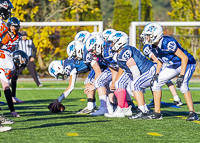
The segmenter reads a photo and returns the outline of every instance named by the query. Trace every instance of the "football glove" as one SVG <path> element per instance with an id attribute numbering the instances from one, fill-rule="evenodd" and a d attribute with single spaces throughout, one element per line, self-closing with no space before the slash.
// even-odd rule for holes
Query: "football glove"
<path id="1" fill-rule="evenodd" d="M 175 83 L 177 88 L 180 88 L 182 84 L 184 79 L 184 75 L 179 75 L 179 76 Z"/>
<path id="2" fill-rule="evenodd" d="M 158 73 L 154 74 L 154 75 L 150 83 L 150 86 L 153 86 L 154 82 L 154 81 L 158 81 L 158 78 L 159 74 Z"/>
<path id="3" fill-rule="evenodd" d="M 58 100 L 57 98 L 55 101 L 49 104 L 48 109 L 53 112 L 61 112 L 65 110 L 65 106 L 61 104 Z"/>

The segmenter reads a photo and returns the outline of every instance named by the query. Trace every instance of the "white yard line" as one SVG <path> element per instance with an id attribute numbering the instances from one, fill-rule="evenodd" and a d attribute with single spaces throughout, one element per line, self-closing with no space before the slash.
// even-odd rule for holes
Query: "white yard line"
<path id="1" fill-rule="evenodd" d="M 64 88 L 66 87 L 56 88 L 51 87 L 47 88 L 39 87 L 41 88 L 17 88 L 17 90 L 64 90 L 68 87 Z M 190 90 L 200 90 L 200 87 L 191 87 Z M 75 87 L 74 89 L 82 90 L 85 88 L 81 87 Z M 162 90 L 169 90 L 169 88 L 162 88 Z M 147 91 L 151 89 L 148 89 L 150 88 L 146 89 Z M 0 88 L 1 91 L 3 89 L 1 88 Z"/>

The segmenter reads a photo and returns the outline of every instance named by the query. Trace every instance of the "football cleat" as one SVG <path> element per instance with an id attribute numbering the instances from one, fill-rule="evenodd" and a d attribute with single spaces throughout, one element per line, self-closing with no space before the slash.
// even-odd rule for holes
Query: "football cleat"
<path id="1" fill-rule="evenodd" d="M 107 107 L 101 107 L 100 109 L 95 112 L 89 114 L 92 116 L 100 116 L 106 114 L 104 113 L 108 113 Z"/>
<path id="2" fill-rule="evenodd" d="M 185 120 L 188 121 L 198 121 L 199 119 L 197 113 L 196 113 L 192 111 L 190 111 L 189 113 L 189 117 Z"/>
<path id="3" fill-rule="evenodd" d="M 136 114 L 132 116 L 128 117 L 128 119 L 146 119 L 148 115 L 147 113 L 143 113 L 140 109 L 137 109 L 137 114 Z"/>
<path id="4" fill-rule="evenodd" d="M 129 108 L 123 108 L 123 113 L 124 111 L 125 116 L 132 116 L 132 106 L 127 107 Z"/>
<path id="5" fill-rule="evenodd" d="M 4 115 L 0 114 L 0 120 L 1 124 L 13 124 L 15 122 L 13 120 L 9 119 L 7 119 Z"/>
<path id="6" fill-rule="evenodd" d="M 25 102 L 21 100 L 16 97 L 12 97 L 13 103 L 20 103 Z"/>
<path id="7" fill-rule="evenodd" d="M 146 117 L 143 119 L 153 119 L 162 120 L 163 118 L 161 114 L 162 113 L 158 113 L 154 111 L 151 113 Z"/>
<path id="8" fill-rule="evenodd" d="M 182 102 L 180 98 L 179 101 L 175 101 L 174 100 L 173 105 L 180 106 L 184 104 Z"/>
<path id="9" fill-rule="evenodd" d="M 113 113 L 105 113 L 104 116 L 107 117 L 125 117 L 124 110 L 124 109 L 119 107 L 118 105 L 117 108 Z"/>
<path id="10" fill-rule="evenodd" d="M 0 124 L 0 132 L 3 132 L 12 130 L 12 127 L 4 126 Z"/>

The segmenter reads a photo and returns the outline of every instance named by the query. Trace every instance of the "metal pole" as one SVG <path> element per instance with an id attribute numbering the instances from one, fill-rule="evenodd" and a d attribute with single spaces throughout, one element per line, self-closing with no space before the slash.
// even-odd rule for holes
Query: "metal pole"
<path id="1" fill-rule="evenodd" d="M 141 19 L 141 0 L 139 0 L 139 11 L 138 20 L 140 23 Z M 139 42 L 138 46 L 139 44 L 139 48 L 141 51 L 141 47 Z M 141 30 L 140 27 L 139 25 L 139 27 L 139 35 Z"/>

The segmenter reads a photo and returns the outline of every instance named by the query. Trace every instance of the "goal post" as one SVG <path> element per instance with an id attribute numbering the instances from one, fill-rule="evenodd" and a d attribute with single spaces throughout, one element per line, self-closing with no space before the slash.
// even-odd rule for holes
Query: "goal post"
<path id="1" fill-rule="evenodd" d="M 97 28 L 99 32 L 103 32 L 103 22 L 101 21 L 80 21 L 76 22 L 20 22 L 20 26 L 23 27 L 38 26 L 94 26 L 94 32 L 98 31 L 97 30 Z"/>
<path id="2" fill-rule="evenodd" d="M 136 47 L 137 43 L 137 31 L 136 27 L 139 26 L 144 26 L 149 23 L 151 22 L 155 22 L 153 21 L 146 21 L 144 22 L 131 22 L 129 29 L 129 44 L 132 46 Z M 187 27 L 192 26 L 200 26 L 200 22 L 195 22 L 197 21 L 191 22 L 181 22 L 183 21 L 177 22 L 160 22 L 154 21 L 160 24 L 162 26 L 189 26 Z M 141 34 L 140 32 L 139 34 Z"/>

